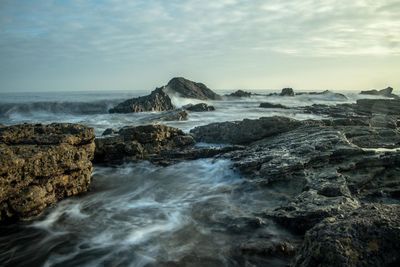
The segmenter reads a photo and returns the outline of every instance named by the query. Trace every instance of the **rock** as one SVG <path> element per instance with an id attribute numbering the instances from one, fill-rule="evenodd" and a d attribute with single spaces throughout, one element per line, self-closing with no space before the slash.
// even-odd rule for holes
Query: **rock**
<path id="1" fill-rule="evenodd" d="M 324 90 L 326 91 L 318 92 L 304 92 L 296 93 L 296 95 L 322 95 L 331 96 L 329 97 L 333 98 L 338 101 L 344 101 L 348 99 L 344 94 L 338 93 L 333 92 L 329 90 Z"/>
<path id="2" fill-rule="evenodd" d="M 189 111 L 196 112 L 214 111 L 215 110 L 214 106 L 210 106 L 205 103 L 199 103 L 194 105 L 190 104 L 183 107 L 185 109 Z"/>
<path id="3" fill-rule="evenodd" d="M 261 103 L 259 107 L 262 108 L 276 108 L 285 109 L 289 109 L 289 108 L 285 106 L 280 104 L 276 104 L 265 102 L 266 103 Z"/>
<path id="4" fill-rule="evenodd" d="M 108 111 L 111 113 L 130 113 L 134 112 L 157 111 L 162 111 L 173 110 L 174 107 L 169 96 L 164 92 L 163 88 L 158 88 L 152 91 L 150 95 L 131 99 L 125 101 L 119 104 L 113 108 Z"/>
<path id="5" fill-rule="evenodd" d="M 254 255 L 254 254 L 258 255 L 262 257 L 277 257 L 290 258 L 294 256 L 296 252 L 297 244 L 293 244 L 289 242 L 285 241 L 278 242 L 274 241 L 264 240 L 258 240 L 251 242 L 245 243 L 240 245 L 240 249 L 241 253 L 246 254 Z"/>
<path id="6" fill-rule="evenodd" d="M 400 249 L 400 205 L 367 204 L 352 212 L 346 212 L 334 217 L 328 218 L 323 221 L 306 233 L 304 241 L 296 259 L 294 266 L 397 266 L 400 262 L 400 254 L 398 253 Z"/>
<path id="7" fill-rule="evenodd" d="M 239 90 L 235 91 L 235 92 L 225 96 L 231 97 L 235 97 L 239 98 L 246 97 L 251 97 L 252 93 L 241 90 Z"/>
<path id="8" fill-rule="evenodd" d="M 102 134 L 102 136 L 111 135 L 116 134 L 118 131 L 115 129 L 111 128 L 107 128 Z"/>
<path id="9" fill-rule="evenodd" d="M 265 117 L 254 120 L 245 119 L 242 121 L 230 122 L 214 123 L 203 126 L 196 127 L 190 131 L 194 136 L 197 141 L 212 143 L 246 144 L 271 136 L 292 130 L 302 125 L 302 122 L 288 118 L 275 116 L 276 117 Z"/>
<path id="10" fill-rule="evenodd" d="M 389 115 L 400 115 L 400 98 L 399 100 L 387 99 L 358 99 L 355 108 L 357 112 L 362 113 L 377 114 L 377 113 Z"/>
<path id="11" fill-rule="evenodd" d="M 217 94 L 210 89 L 205 85 L 201 83 L 197 83 L 181 77 L 177 77 L 170 80 L 168 84 L 164 87 L 167 93 L 177 94 L 181 97 L 187 98 L 191 98 L 205 100 L 220 100 L 221 96 Z"/>
<path id="12" fill-rule="evenodd" d="M 391 87 L 387 87 L 387 88 L 379 90 L 375 90 L 361 91 L 360 94 L 367 95 L 371 95 L 382 96 L 394 98 L 398 99 L 400 97 L 394 94 L 393 93 L 393 88 Z"/>
<path id="13" fill-rule="evenodd" d="M 280 94 L 280 96 L 293 96 L 295 95 L 293 89 L 291 88 L 283 88 Z"/>
<path id="14" fill-rule="evenodd" d="M 131 126 L 125 127 L 119 130 L 118 135 L 109 137 L 96 139 L 95 162 L 102 163 L 120 163 L 127 160 L 138 160 L 149 159 L 157 156 L 164 151 L 171 150 L 177 148 L 184 148 L 193 145 L 195 142 L 193 138 L 189 135 L 185 134 L 179 129 L 163 125 L 146 125 L 144 126 Z"/>
<path id="15" fill-rule="evenodd" d="M 184 110 L 179 110 L 181 109 L 177 110 L 163 112 L 160 114 L 155 115 L 148 119 L 154 122 L 161 121 L 183 121 L 188 120 L 188 113 Z"/>
<path id="16" fill-rule="evenodd" d="M 45 208 L 64 198 L 87 191 L 91 180 L 92 162 L 95 147 L 94 142 L 94 129 L 76 124 L 67 124 L 55 123 L 50 125 L 34 124 L 26 124 L 2 127 L 0 131 L 0 221 L 27 219 L 40 214 Z"/>

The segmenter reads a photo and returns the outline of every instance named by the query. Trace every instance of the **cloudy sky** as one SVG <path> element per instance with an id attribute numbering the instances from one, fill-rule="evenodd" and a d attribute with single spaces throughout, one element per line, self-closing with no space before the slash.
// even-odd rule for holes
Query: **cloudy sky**
<path id="1" fill-rule="evenodd" d="M 245 88 L 252 89 L 292 87 L 300 89 L 356 89 L 392 87 L 400 88 L 400 0 L 287 0 L 217 0 L 213 1 L 195 0 L 82 0 L 78 1 L 56 0 L 49 1 L 19 0 L 0 0 L 0 91 L 103 90 L 119 89 L 123 90 L 150 89 L 165 84 L 172 76 L 182 76 L 205 83 L 215 89 Z"/>

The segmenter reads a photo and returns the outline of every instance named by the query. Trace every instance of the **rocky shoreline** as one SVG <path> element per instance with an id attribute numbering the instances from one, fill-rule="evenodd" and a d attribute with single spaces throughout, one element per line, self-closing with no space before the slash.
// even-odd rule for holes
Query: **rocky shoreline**
<path id="1" fill-rule="evenodd" d="M 263 190 L 275 186 L 280 186 L 284 192 L 284 204 L 259 210 L 240 224 L 245 223 L 247 231 L 252 232 L 266 221 L 276 223 L 302 240 L 295 239 L 276 243 L 264 240 L 238 245 L 235 257 L 240 257 L 250 253 L 265 257 L 279 257 L 295 266 L 397 266 L 400 262 L 400 217 L 400 100 L 394 99 L 362 99 L 353 104 L 339 104 L 335 106 L 316 105 L 297 108 L 307 113 L 325 115 L 327 119 L 315 120 L 298 120 L 277 116 L 230 122 L 220 122 L 196 127 L 187 133 L 173 127 L 157 124 L 124 127 L 118 130 L 108 129 L 102 137 L 95 138 L 93 129 L 77 124 L 25 124 L 0 127 L 0 221 L 6 222 L 29 219 L 39 215 L 47 207 L 53 205 L 62 199 L 89 191 L 93 164 L 114 166 L 125 163 L 147 160 L 157 165 L 168 166 L 178 162 L 203 158 L 224 158 L 233 162 L 233 168 L 243 176 L 245 180 Z M 188 116 L 185 110 L 176 110 L 167 92 L 173 91 L 188 98 L 207 99 L 222 99 L 203 84 L 195 83 L 182 78 L 174 78 L 165 87 L 156 89 L 148 96 L 128 100 L 114 107 L 110 112 L 167 111 L 159 116 L 176 121 Z M 203 103 L 185 106 L 189 112 L 213 111 L 214 107 Z M 279 96 L 288 98 L 296 95 L 292 88 L 285 88 Z M 279 104 L 264 103 L 259 107 L 285 109 L 289 108 Z M 393 96 L 392 89 L 364 93 Z M 227 97 L 251 97 L 250 93 L 239 91 Z M 199 146 L 199 143 L 218 144 L 223 146 Z"/>

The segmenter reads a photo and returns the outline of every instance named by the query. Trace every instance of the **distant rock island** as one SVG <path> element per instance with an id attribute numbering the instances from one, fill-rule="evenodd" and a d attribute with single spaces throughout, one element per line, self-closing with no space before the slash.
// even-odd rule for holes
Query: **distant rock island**
<path id="1" fill-rule="evenodd" d="M 214 92 L 202 83 L 197 83 L 181 77 L 177 77 L 170 80 L 167 85 L 156 89 L 149 95 L 127 100 L 121 103 L 108 111 L 111 113 L 129 113 L 134 112 L 157 111 L 166 111 L 175 109 L 170 96 L 174 95 L 185 98 L 189 98 L 203 100 L 220 100 L 222 97 Z"/>

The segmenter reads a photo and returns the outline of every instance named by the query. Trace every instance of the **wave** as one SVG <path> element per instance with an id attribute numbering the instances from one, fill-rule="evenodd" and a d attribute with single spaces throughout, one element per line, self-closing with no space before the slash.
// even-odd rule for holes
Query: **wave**
<path id="1" fill-rule="evenodd" d="M 121 101 L 119 100 L 99 100 L 101 101 L 85 102 L 77 102 L 57 101 L 39 102 L 17 103 L 2 103 L 0 106 L 0 117 L 9 117 L 14 114 L 33 115 L 37 113 L 67 114 L 76 115 L 82 115 L 103 114 L 108 113 L 108 110 Z"/>

